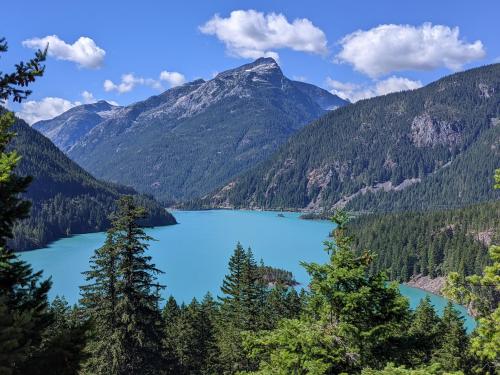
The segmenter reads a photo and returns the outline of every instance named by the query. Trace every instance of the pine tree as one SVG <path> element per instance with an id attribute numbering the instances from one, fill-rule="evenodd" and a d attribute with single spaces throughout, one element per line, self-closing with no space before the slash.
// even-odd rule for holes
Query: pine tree
<path id="1" fill-rule="evenodd" d="M 114 235 L 114 244 L 120 260 L 118 267 L 119 280 L 118 287 L 120 297 L 116 307 L 118 313 L 119 337 L 122 349 L 122 356 L 119 369 L 120 374 L 140 373 L 145 374 L 155 374 L 162 365 L 161 356 L 161 319 L 158 290 L 163 287 L 156 282 L 156 275 L 162 273 L 151 262 L 151 257 L 144 254 L 148 247 L 147 243 L 154 239 L 144 233 L 138 222 L 146 217 L 146 211 L 141 207 L 136 206 L 131 196 L 125 196 L 119 199 L 117 212 L 112 224 L 112 231 Z"/>
<path id="2" fill-rule="evenodd" d="M 119 318 L 117 309 L 118 299 L 118 281 L 119 277 L 118 270 L 118 253 L 114 241 L 114 231 L 109 229 L 104 245 L 96 251 L 90 261 L 90 270 L 85 272 L 87 284 L 80 287 L 82 294 L 80 302 L 88 318 L 92 324 L 92 333 L 86 349 L 89 358 L 84 367 L 87 374 L 118 374 L 123 349 L 120 344 L 119 335 Z"/>
<path id="3" fill-rule="evenodd" d="M 223 370 L 228 373 L 252 369 L 255 362 L 249 360 L 245 355 L 242 348 L 242 332 L 248 330 L 255 330 L 259 328 L 262 321 L 262 314 L 263 308 L 261 304 L 263 300 L 262 294 L 264 292 L 259 270 L 252 253 L 251 249 L 245 251 L 239 242 L 229 262 L 229 273 L 225 276 L 221 290 L 224 294 L 221 298 L 221 317 L 217 330 L 217 339 Z"/>
<path id="4" fill-rule="evenodd" d="M 448 371 L 468 370 L 469 358 L 468 354 L 469 346 L 469 339 L 464 324 L 464 319 L 454 307 L 450 301 L 444 311 L 440 324 L 438 325 L 439 333 L 439 347 L 434 351 L 432 361 L 440 364 L 443 370 Z"/>
<path id="5" fill-rule="evenodd" d="M 163 347 L 166 373 L 175 374 L 181 373 L 181 368 L 177 352 L 177 342 L 180 335 L 178 329 L 181 310 L 174 297 L 170 296 L 162 311 L 162 317 L 164 326 L 163 333 Z"/>
<path id="6" fill-rule="evenodd" d="M 434 308 L 431 303 L 430 297 L 426 296 L 420 303 L 414 312 L 411 325 L 409 329 L 409 333 L 411 340 L 411 347 L 412 357 L 410 361 L 412 365 L 417 366 L 429 363 L 431 359 L 433 351 L 437 348 L 440 333 L 439 329 L 440 319 L 436 313 Z"/>
<path id="7" fill-rule="evenodd" d="M 88 284 L 82 288 L 83 293 L 82 304 L 94 325 L 94 334 L 89 344 L 89 350 L 93 355 L 86 365 L 86 372 L 98 374 L 157 374 L 163 365 L 161 334 L 162 322 L 159 307 L 159 290 L 163 287 L 156 282 L 156 276 L 161 272 L 151 262 L 151 257 L 143 254 L 148 247 L 147 242 L 153 239 L 138 225 L 139 221 L 145 218 L 145 210 L 135 205 L 132 197 L 125 196 L 119 199 L 117 211 L 112 221 L 112 226 L 108 231 L 107 240 L 103 247 L 97 250 L 92 260 L 91 270 L 86 273 Z"/>
<path id="8" fill-rule="evenodd" d="M 201 374 L 205 375 L 220 374 L 219 353 L 216 340 L 216 325 L 219 315 L 216 303 L 210 293 L 207 293 L 202 301 L 200 305 L 200 311 L 199 315 L 198 328 L 200 332 L 200 338 L 199 343 L 203 356 L 201 364 Z"/>
<path id="9" fill-rule="evenodd" d="M 260 275 L 260 271 L 254 258 L 252 250 L 248 248 L 243 265 L 242 276 L 243 282 L 241 292 L 241 301 L 242 315 L 241 328 L 244 330 L 248 330 L 252 331 L 260 329 L 262 325 L 262 315 L 265 292 Z"/>
<path id="10" fill-rule="evenodd" d="M 42 272 L 34 272 L 29 265 L 18 258 L 8 246 L 8 242 L 12 237 L 13 226 L 18 220 L 28 217 L 30 204 L 19 196 L 27 190 L 31 177 L 20 177 L 13 172 L 21 157 L 14 151 L 7 151 L 7 146 L 14 135 L 9 129 L 15 121 L 13 115 L 0 108 L 0 372 L 7 374 L 15 374 L 20 373 L 20 365 L 29 359 L 38 348 L 41 343 L 44 330 L 50 325 L 51 318 L 48 306 L 47 294 L 51 284 L 50 280 L 42 280 Z M 32 92 L 24 88 L 44 74 L 43 62 L 46 56 L 46 52 L 38 51 L 33 59 L 28 62 L 16 65 L 16 71 L 9 74 L 0 73 L 0 101 L 11 99 L 16 102 L 21 102 Z M 0 41 L 0 53 L 7 51 L 7 45 L 3 37 Z"/>
<path id="11" fill-rule="evenodd" d="M 242 310 L 241 306 L 242 300 L 243 279 L 243 275 L 246 259 L 246 255 L 242 245 L 238 242 L 234 251 L 234 252 L 229 261 L 228 268 L 228 273 L 225 277 L 221 289 L 223 296 L 219 298 L 222 303 L 225 315 L 233 321 L 239 321 L 241 318 Z"/>

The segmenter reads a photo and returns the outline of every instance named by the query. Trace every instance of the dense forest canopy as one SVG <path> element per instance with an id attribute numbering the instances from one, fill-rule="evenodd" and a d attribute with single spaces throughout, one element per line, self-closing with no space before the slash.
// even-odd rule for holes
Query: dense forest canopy
<path id="1" fill-rule="evenodd" d="M 412 277 L 419 275 L 434 277 L 445 276 L 452 271 L 459 272 L 462 277 L 479 273 L 489 263 L 488 247 L 493 243 L 498 243 L 500 234 L 500 200 L 459 209 L 424 212 L 409 212 L 360 216 L 351 222 L 349 229 L 356 237 L 354 247 L 360 251 L 369 248 L 377 255 L 372 265 L 372 270 L 377 271 L 387 270 L 388 274 L 392 280 L 407 281 Z"/>

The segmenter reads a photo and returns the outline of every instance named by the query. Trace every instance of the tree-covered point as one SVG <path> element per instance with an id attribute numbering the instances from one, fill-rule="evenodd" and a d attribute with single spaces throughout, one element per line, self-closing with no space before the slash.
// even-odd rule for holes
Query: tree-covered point
<path id="1" fill-rule="evenodd" d="M 45 137 L 18 118 L 11 130 L 16 134 L 9 145 L 9 149 L 14 149 L 22 157 L 15 172 L 22 176 L 31 176 L 33 181 L 24 195 L 32 204 L 30 217 L 17 223 L 14 229 L 14 237 L 10 245 L 18 251 L 42 247 L 53 240 L 73 234 L 106 230 L 110 224 L 108 216 L 114 211 L 116 198 L 125 194 L 132 194 L 140 205 L 146 208 L 151 216 L 141 224 L 151 226 L 175 224 L 175 218 L 153 199 L 147 196 L 137 194 L 133 189 L 100 181 L 94 178 L 66 156 Z"/>
<path id="2" fill-rule="evenodd" d="M 408 281 L 412 276 L 421 275 L 433 277 L 444 276 L 453 271 L 458 272 L 462 277 L 480 272 L 489 262 L 488 247 L 490 243 L 497 241 L 500 235 L 500 200 L 459 209 L 430 212 L 411 212 L 360 216 L 349 223 L 349 231 L 356 234 L 354 245 L 358 252 L 369 248 L 377 255 L 371 266 L 373 271 L 387 270 L 391 280 Z"/>
<path id="3" fill-rule="evenodd" d="M 357 102 L 330 112 L 292 136 L 273 156 L 254 169 L 238 177 L 234 181 L 205 198 L 199 205 L 234 207 L 287 208 L 294 209 L 307 207 L 314 210 L 329 209 L 345 205 L 346 209 L 360 211 L 383 211 L 453 207 L 499 198 L 499 193 L 491 189 L 493 172 L 500 164 L 498 141 L 500 136 L 500 63 L 451 75 L 417 90 L 394 93 Z"/>

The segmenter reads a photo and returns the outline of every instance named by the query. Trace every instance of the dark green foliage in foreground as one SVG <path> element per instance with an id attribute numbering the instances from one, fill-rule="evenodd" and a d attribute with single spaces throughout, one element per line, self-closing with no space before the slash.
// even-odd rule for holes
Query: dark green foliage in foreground
<path id="1" fill-rule="evenodd" d="M 27 189 L 31 178 L 18 176 L 14 171 L 20 159 L 16 151 L 7 151 L 7 145 L 14 135 L 11 130 L 14 119 L 11 113 L 0 112 L 0 119 L 0 374 L 21 374 L 23 365 L 29 360 L 32 352 L 37 350 L 42 341 L 44 330 L 50 325 L 51 315 L 48 309 L 47 294 L 51 285 L 50 280 L 42 280 L 41 272 L 34 272 L 28 264 L 18 259 L 11 249 L 7 244 L 12 236 L 13 225 L 19 220 L 27 217 L 30 205 L 18 196 Z M 5 75 L 0 81 L 0 98 L 6 99 L 12 96 L 19 102 L 29 93 L 21 89 L 43 72 L 43 66 L 36 70 L 41 73 L 33 72 L 32 76 L 27 70 L 23 74 L 18 66 L 17 72 L 12 75 Z M 0 44 L 0 52 L 5 52 L 7 47 L 2 38 Z M 41 54 L 39 61 L 43 61 Z M 28 77 L 22 76 L 28 73 Z"/>
<path id="2" fill-rule="evenodd" d="M 25 374 L 36 375 L 44 375 L 48 374 L 59 375 L 69 375 L 78 373 L 82 363 L 86 358 L 84 351 L 87 337 L 88 323 L 83 317 L 80 309 L 76 307 L 71 308 L 64 299 L 57 297 L 52 303 L 49 310 L 52 316 L 52 321 L 43 334 L 42 342 L 39 348 L 33 352 L 29 360 L 23 363 L 20 372 Z"/>
<path id="3" fill-rule="evenodd" d="M 414 275 L 427 275 L 431 277 L 444 276 L 453 271 L 458 272 L 462 277 L 480 272 L 489 263 L 488 244 L 498 240 L 500 232 L 500 200 L 459 209 L 431 212 L 411 212 L 362 216 L 352 221 L 349 226 L 349 231 L 355 235 L 354 247 L 360 252 L 369 247 L 377 255 L 370 269 L 375 272 L 386 270 L 392 280 L 407 281 Z"/>
<path id="4" fill-rule="evenodd" d="M 466 369 L 468 364 L 468 339 L 463 326 L 463 320 L 450 305 L 442 318 L 438 317 L 428 300 L 424 300 L 414 313 L 410 312 L 407 300 L 400 294 L 396 285 L 388 285 L 382 273 L 370 275 L 369 266 L 373 258 L 371 253 L 366 252 L 359 256 L 351 248 L 352 238 L 345 232 L 346 216 L 341 214 L 335 220 L 337 227 L 334 232 L 334 241 L 325 243 L 331 260 L 325 264 L 304 264 L 311 277 L 310 292 L 305 300 L 306 306 L 301 315 L 293 319 L 281 319 L 274 329 L 244 333 L 244 345 L 250 356 L 260 364 L 258 370 L 247 372 L 254 374 L 322 374 L 359 373 L 367 368 L 382 369 L 390 362 L 400 366 L 432 368 L 439 374 L 438 368 L 451 371 Z"/>
<path id="5" fill-rule="evenodd" d="M 121 198 L 104 246 L 97 250 L 93 258 L 91 271 L 86 273 L 89 284 L 83 287 L 82 305 L 89 320 L 94 323 L 88 347 L 90 358 L 85 365 L 85 373 L 94 374 L 157 374 L 163 366 L 161 335 L 161 317 L 159 307 L 159 292 L 163 287 L 156 282 L 156 275 L 161 272 L 151 262 L 151 257 L 144 254 L 148 247 L 147 243 L 152 240 L 139 225 L 138 221 L 145 218 L 145 210 L 135 205 L 131 196 L 125 196 Z"/>
<path id="6" fill-rule="evenodd" d="M 473 366 L 476 373 L 497 374 L 500 372 L 500 246 L 495 244 L 490 246 L 489 253 L 491 260 L 491 264 L 484 268 L 481 274 L 474 274 L 464 279 L 458 272 L 451 272 L 448 276 L 447 282 L 444 291 L 445 295 L 460 303 L 468 305 L 475 309 L 479 317 L 478 322 L 479 324 L 474 333 L 471 339 L 471 354 L 477 359 Z M 500 171 L 498 168 L 495 173 L 495 188 L 500 190 Z"/>
<path id="7" fill-rule="evenodd" d="M 493 172 L 500 164 L 500 150 L 498 143 L 500 132 L 500 63 L 451 75 L 420 89 L 371 98 L 330 112 L 292 136 L 272 157 L 253 170 L 236 178 L 233 183 L 205 198 L 197 205 L 274 208 L 303 208 L 311 204 L 316 208 L 329 210 L 345 197 L 350 197 L 345 208 L 357 211 L 383 211 L 453 208 L 500 197 L 499 193 L 491 189 Z M 407 179 L 407 183 L 421 181 L 408 187 L 400 186 L 399 190 L 371 192 L 362 189 L 385 183 L 386 188 L 395 188 Z"/>
<path id="8" fill-rule="evenodd" d="M 110 224 L 108 216 L 115 208 L 115 202 L 121 194 L 133 194 L 138 203 L 149 211 L 150 218 L 142 223 L 150 226 L 174 224 L 175 220 L 172 215 L 165 211 L 161 205 L 149 197 L 137 194 L 133 189 L 103 182 L 95 179 L 67 157 L 45 137 L 30 127 L 23 120 L 17 120 L 13 128 L 16 134 L 10 144 L 10 149 L 15 149 L 22 158 L 16 170 L 20 176 L 33 176 L 33 181 L 24 197 L 32 202 L 30 217 L 16 224 L 14 228 L 14 238 L 9 244 L 17 251 L 42 247 L 48 243 L 62 237 L 74 234 L 107 230 Z"/>
<path id="9" fill-rule="evenodd" d="M 195 299 L 188 305 L 178 305 L 173 297 L 169 298 L 163 310 L 164 328 L 164 347 L 167 373 L 178 374 L 234 374 L 239 371 L 255 369 L 258 363 L 255 359 L 248 357 L 243 347 L 242 334 L 248 332 L 276 328 L 280 320 L 296 318 L 301 314 L 303 300 L 293 288 L 281 283 L 269 284 L 262 278 L 261 269 L 273 269 L 263 265 L 257 266 L 250 249 L 246 250 L 238 243 L 229 262 L 228 273 L 224 278 L 221 290 L 223 294 L 217 303 L 209 294 L 200 302 Z M 281 270 L 292 279 L 292 275 Z"/>
<path id="10" fill-rule="evenodd" d="M 8 244 L 13 234 L 13 226 L 20 220 L 28 216 L 30 204 L 19 196 L 29 187 L 31 178 L 18 176 L 14 171 L 20 160 L 18 153 L 7 149 L 7 145 L 14 135 L 11 129 L 14 119 L 12 114 L 1 110 L 0 115 L 0 373 L 4 375 L 48 373 L 41 371 L 49 369 L 51 374 L 73 374 L 79 366 L 81 341 L 83 337 L 80 332 L 73 332 L 74 326 L 64 328 L 64 317 L 59 314 L 60 310 L 54 307 L 49 309 L 47 297 L 51 282 L 42 278 L 42 273 L 33 271 L 30 265 L 18 259 Z M 0 99 L 11 99 L 20 102 L 31 92 L 24 87 L 43 74 L 44 68 L 41 64 L 45 57 L 45 53 L 38 51 L 33 59 L 26 64 L 20 63 L 16 68 L 16 73 L 0 75 Z M 0 52 L 5 52 L 7 47 L 2 38 L 0 44 Z M 57 352 L 57 358 L 53 357 Z"/>

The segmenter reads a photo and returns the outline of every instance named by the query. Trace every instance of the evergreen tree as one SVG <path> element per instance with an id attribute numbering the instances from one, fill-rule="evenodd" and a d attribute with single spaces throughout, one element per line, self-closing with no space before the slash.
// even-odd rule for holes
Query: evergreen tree
<path id="1" fill-rule="evenodd" d="M 454 307 L 450 301 L 444 311 L 440 324 L 438 325 L 439 333 L 439 347 L 434 351 L 432 361 L 440 364 L 443 370 L 450 371 L 468 370 L 469 362 L 468 360 L 469 340 L 464 324 L 464 319 Z"/>
<path id="2" fill-rule="evenodd" d="M 93 335 L 89 344 L 89 350 L 92 355 L 86 366 L 86 372 L 96 374 L 157 374 L 163 365 L 161 334 L 162 321 L 159 306 L 159 290 L 163 287 L 156 282 L 156 275 L 161 272 L 151 263 L 151 257 L 143 254 L 148 247 L 147 241 L 152 240 L 137 223 L 145 217 L 144 209 L 135 205 L 132 197 L 124 196 L 119 200 L 117 211 L 112 221 L 112 226 L 108 231 L 107 240 L 103 247 L 97 250 L 91 262 L 91 270 L 86 273 L 88 284 L 82 288 L 83 293 L 82 304 L 94 326 Z"/>
<path id="3" fill-rule="evenodd" d="M 220 374 L 219 351 L 216 339 L 216 326 L 219 315 L 217 305 L 210 293 L 207 293 L 200 305 L 200 311 L 199 315 L 198 328 L 200 331 L 200 338 L 199 343 L 203 356 L 201 363 L 201 369 L 200 373 L 204 375 Z"/>
<path id="4" fill-rule="evenodd" d="M 70 375 L 77 374 L 85 357 L 84 351 L 86 340 L 86 335 L 88 328 L 88 322 L 82 316 L 80 309 L 76 307 L 70 308 L 68 304 L 64 298 L 56 297 L 49 307 L 53 317 L 53 321 L 44 333 L 42 343 L 38 349 L 29 360 L 22 364 L 21 372 L 25 374 L 36 375 L 43 375 L 47 374 L 60 375 Z"/>
<path id="5" fill-rule="evenodd" d="M 246 260 L 246 255 L 242 245 L 238 242 L 234 251 L 234 252 L 229 261 L 228 268 L 228 273 L 225 277 L 222 284 L 221 289 L 223 296 L 218 298 L 221 300 L 224 313 L 231 321 L 237 322 L 241 321 L 242 309 L 242 305 L 243 274 Z"/>
<path id="6" fill-rule="evenodd" d="M 477 359 L 474 369 L 477 372 L 485 374 L 498 374 L 500 371 L 500 246 L 496 245 L 492 245 L 489 250 L 489 254 L 492 262 L 484 268 L 482 275 L 474 275 L 470 276 L 465 279 L 456 272 L 452 272 L 448 276 L 444 290 L 444 294 L 448 297 L 458 302 L 469 306 L 475 309 L 479 315 L 478 324 L 470 340 L 470 353 Z M 495 188 L 500 189 L 500 170 L 496 170 L 495 175 Z"/>
<path id="7" fill-rule="evenodd" d="M 114 240 L 114 231 L 109 229 L 104 245 L 96 251 L 90 261 L 90 270 L 85 272 L 87 284 L 81 287 L 82 297 L 80 302 L 86 314 L 92 325 L 91 336 L 86 349 L 89 357 L 84 366 L 87 374 L 118 374 L 123 349 L 120 344 L 119 333 L 119 319 L 117 307 L 119 297 L 117 284 L 119 279 L 118 268 L 118 252 Z"/>
<path id="8" fill-rule="evenodd" d="M 250 370 L 253 366 L 253 361 L 249 360 L 243 351 L 241 335 L 243 331 L 258 329 L 261 319 L 262 306 L 261 305 L 263 289 L 259 270 L 250 249 L 245 251 L 239 242 L 229 262 L 229 273 L 225 276 L 221 289 L 224 295 L 220 297 L 221 303 L 221 318 L 217 328 L 218 332 L 217 339 L 223 370 L 227 373 L 233 373 L 244 370 Z"/>
<path id="9" fill-rule="evenodd" d="M 20 367 L 34 355 L 42 341 L 43 332 L 51 322 L 51 315 L 48 309 L 47 294 L 51 285 L 50 280 L 42 280 L 42 272 L 34 272 L 28 264 L 20 260 L 6 244 L 12 237 L 13 225 L 19 220 L 28 217 L 30 204 L 20 198 L 20 194 L 26 191 L 32 178 L 15 175 L 14 170 L 21 159 L 15 151 L 7 151 L 7 145 L 15 135 L 9 129 L 15 121 L 13 115 L 0 108 L 0 372 L 4 374 L 14 374 L 21 373 Z M 42 76 L 44 72 L 43 62 L 46 56 L 46 52 L 38 51 L 33 59 L 26 63 L 22 62 L 16 66 L 16 71 L 12 73 L 0 73 L 0 101 L 11 99 L 16 102 L 21 102 L 32 92 L 25 88 L 38 77 Z M 0 53 L 7 52 L 7 45 L 3 37 L 0 41 Z"/>
<path id="10" fill-rule="evenodd" d="M 306 313 L 299 319 L 282 319 L 275 330 L 245 335 L 245 346 L 251 357 L 260 361 L 258 374 L 336 374 L 344 372 L 356 372 L 365 366 L 382 367 L 390 360 L 399 359 L 404 351 L 404 336 L 407 329 L 409 318 L 408 301 L 400 295 L 397 285 L 386 285 L 386 278 L 381 274 L 369 275 L 368 271 L 372 258 L 370 252 L 357 257 L 351 248 L 351 238 L 345 235 L 347 216 L 340 212 L 333 219 L 337 227 L 334 232 L 334 241 L 326 241 L 326 250 L 330 257 L 330 261 L 322 265 L 314 263 L 304 265 L 311 277 L 310 294 L 307 299 Z"/>
<path id="11" fill-rule="evenodd" d="M 194 298 L 189 305 L 181 309 L 181 313 L 179 318 L 177 321 L 177 328 L 178 336 L 176 342 L 176 351 L 179 362 L 180 368 L 179 374 L 183 375 L 194 374 L 199 374 L 201 367 L 203 354 L 200 339 L 199 321 L 200 309 L 198 301 Z"/>
<path id="12" fill-rule="evenodd" d="M 181 369 L 177 353 L 177 341 L 180 335 L 178 328 L 181 311 L 179 306 L 173 296 L 170 296 L 162 311 L 162 315 L 164 327 L 163 332 L 163 344 L 165 367 L 167 373 L 176 374 L 181 372 Z"/>
<path id="13" fill-rule="evenodd" d="M 119 337 L 123 351 L 120 363 L 119 372 L 123 374 L 137 373 L 148 374 L 155 374 L 162 365 L 161 356 L 161 316 L 159 308 L 159 297 L 158 290 L 164 287 L 156 283 L 156 275 L 162 273 L 151 262 L 151 257 L 144 254 L 148 247 L 147 243 L 154 239 L 144 233 L 138 222 L 146 217 L 146 211 L 141 207 L 136 206 L 132 196 L 125 196 L 119 199 L 117 213 L 112 222 L 112 232 L 114 236 L 114 246 L 117 250 L 119 259 L 118 272 L 120 276 L 118 287 L 120 296 L 116 308 L 118 313 Z"/>
<path id="14" fill-rule="evenodd" d="M 433 351 L 436 349 L 441 332 L 439 329 L 440 319 L 436 313 L 431 303 L 430 297 L 426 296 L 420 303 L 414 312 L 412 322 L 409 329 L 409 333 L 411 340 L 411 351 L 413 354 L 410 361 L 413 366 L 418 366 L 429 363 L 431 359 Z"/>
<path id="15" fill-rule="evenodd" d="M 262 313 L 265 301 L 265 293 L 259 269 L 253 255 L 252 249 L 248 248 L 245 256 L 245 260 L 243 264 L 242 275 L 241 302 L 242 318 L 240 327 L 244 330 L 248 330 L 253 331 L 261 328 L 262 322 Z"/>

